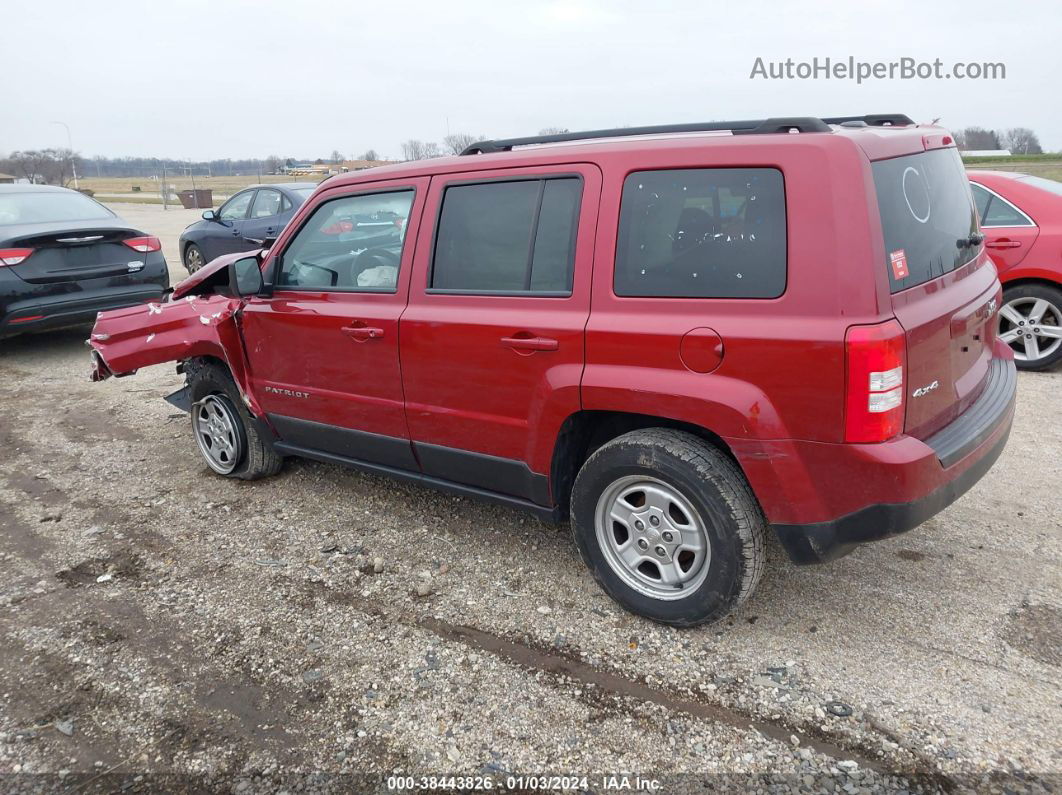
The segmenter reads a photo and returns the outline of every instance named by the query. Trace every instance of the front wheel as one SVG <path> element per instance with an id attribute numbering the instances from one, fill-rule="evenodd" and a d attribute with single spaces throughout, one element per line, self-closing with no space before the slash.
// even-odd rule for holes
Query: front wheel
<path id="1" fill-rule="evenodd" d="M 219 475 L 246 480 L 252 480 L 276 474 L 280 470 L 283 460 L 261 434 L 249 411 L 243 406 L 239 391 L 226 369 L 214 363 L 199 364 L 194 361 L 187 366 L 188 380 L 192 401 L 191 424 L 196 443 L 207 465 Z"/>
<path id="2" fill-rule="evenodd" d="M 691 434 L 673 429 L 654 428 L 630 432 L 605 444 L 588 458 L 577 477 L 572 496 L 572 527 L 582 557 L 603 589 L 622 606 L 641 616 L 676 626 L 691 626 L 723 618 L 751 595 L 764 567 L 765 519 L 740 469 L 724 452 Z"/>
<path id="3" fill-rule="evenodd" d="M 1025 284 L 1005 289 L 1000 317 L 999 339 L 1008 343 L 1014 352 L 1016 367 L 1027 370 L 1044 370 L 1062 360 L 1062 290 L 1049 284 Z"/>
<path id="4" fill-rule="evenodd" d="M 202 268 L 205 263 L 205 259 L 201 251 L 197 245 L 193 244 L 189 244 L 186 248 L 184 256 L 184 263 L 187 271 L 192 274 Z"/>

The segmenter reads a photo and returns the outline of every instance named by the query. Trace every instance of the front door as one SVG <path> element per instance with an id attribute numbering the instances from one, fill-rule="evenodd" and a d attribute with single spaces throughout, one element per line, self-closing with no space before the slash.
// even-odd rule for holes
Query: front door
<path id="1" fill-rule="evenodd" d="M 982 232 L 985 237 L 985 247 L 995 264 L 1000 274 L 1020 263 L 1031 248 L 1039 233 L 1039 228 L 1027 214 L 1003 197 L 974 181 L 971 186 L 978 212 Z"/>
<path id="2" fill-rule="evenodd" d="M 424 217 L 436 220 L 434 229 L 427 221 L 420 231 L 409 304 L 401 321 L 401 351 L 408 423 L 423 473 L 544 504 L 550 504 L 548 477 L 553 444 L 564 418 L 579 410 L 579 383 L 583 366 L 583 336 L 588 314 L 600 172 L 592 165 L 574 164 L 434 176 Z"/>
<path id="3" fill-rule="evenodd" d="M 247 251 L 251 249 L 243 238 L 244 227 L 255 192 L 253 188 L 234 195 L 218 211 L 215 224 L 210 229 L 209 239 L 203 241 L 206 248 L 203 253 L 207 261 L 225 254 Z"/>
<path id="4" fill-rule="evenodd" d="M 253 392 L 284 442 L 292 447 L 406 469 L 416 469 L 405 419 L 398 342 L 398 322 L 406 304 L 413 247 L 428 181 L 427 177 L 338 188 L 317 195 L 274 248 L 276 258 L 265 266 L 275 280 L 273 296 L 250 298 L 243 312 L 243 330 Z"/>

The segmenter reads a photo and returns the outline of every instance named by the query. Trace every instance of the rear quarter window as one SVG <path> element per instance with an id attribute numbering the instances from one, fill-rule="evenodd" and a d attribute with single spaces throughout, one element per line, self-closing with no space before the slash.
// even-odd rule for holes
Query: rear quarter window
<path id="1" fill-rule="evenodd" d="M 707 298 L 778 298 L 786 287 L 786 223 L 784 181 L 780 170 L 769 168 L 702 168 L 635 172 L 626 177 L 623 190 L 613 288 L 617 296 Z"/>
<path id="2" fill-rule="evenodd" d="M 976 256 L 979 246 L 970 239 L 978 230 L 978 219 L 970 185 L 957 150 L 948 148 L 874 162 L 872 168 L 885 245 L 885 267 L 888 271 L 892 293 L 927 282 L 943 275 L 968 262 Z"/>

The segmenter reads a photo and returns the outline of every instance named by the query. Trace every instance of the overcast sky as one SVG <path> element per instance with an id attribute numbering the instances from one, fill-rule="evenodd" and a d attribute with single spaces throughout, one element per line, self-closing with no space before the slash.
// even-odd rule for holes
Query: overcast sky
<path id="1" fill-rule="evenodd" d="M 946 126 L 1032 127 L 1047 150 L 1062 150 L 1062 2 L 933 2 L 923 0 L 672 2 L 668 0 L 544 2 L 379 0 L 234 2 L 23 0 L 5 8 L 0 55 L 0 152 L 66 145 L 66 131 L 51 121 L 68 123 L 75 148 L 85 157 L 130 155 L 201 159 L 220 157 L 328 157 L 335 148 L 349 157 L 370 148 L 397 157 L 404 139 L 442 140 L 448 130 L 500 137 L 533 133 L 546 126 L 582 128 L 775 116 L 903 112 L 921 121 L 939 117 Z M 869 61 L 892 61 L 907 55 L 922 60 L 1004 62 L 1006 80 L 889 80 L 863 83 L 833 80 L 749 80 L 754 61 L 849 57 Z"/>

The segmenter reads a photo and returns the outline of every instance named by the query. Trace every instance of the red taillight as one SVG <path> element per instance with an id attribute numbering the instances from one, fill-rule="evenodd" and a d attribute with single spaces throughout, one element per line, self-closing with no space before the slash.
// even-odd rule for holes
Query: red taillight
<path id="1" fill-rule="evenodd" d="M 161 248 L 161 242 L 157 237 L 151 236 L 130 238 L 123 241 L 125 245 L 139 252 L 144 253 L 159 251 Z"/>
<path id="2" fill-rule="evenodd" d="M 11 248 L 7 249 L 0 249 L 0 265 L 5 266 L 11 266 L 19 264 L 25 260 L 33 253 L 34 249 L 30 248 Z"/>
<path id="3" fill-rule="evenodd" d="M 881 324 L 849 327 L 845 337 L 846 359 L 845 441 L 854 443 L 883 442 L 896 436 L 903 431 L 905 403 L 904 396 L 904 374 L 906 354 L 905 331 L 895 319 Z"/>

